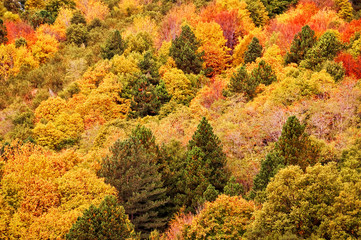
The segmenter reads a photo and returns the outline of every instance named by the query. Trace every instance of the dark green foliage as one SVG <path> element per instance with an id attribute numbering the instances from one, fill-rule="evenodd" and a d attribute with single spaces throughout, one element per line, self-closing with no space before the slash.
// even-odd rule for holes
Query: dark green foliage
<path id="1" fill-rule="evenodd" d="M 124 41 L 121 36 L 119 31 L 117 30 L 115 30 L 107 40 L 105 44 L 102 48 L 102 57 L 105 59 L 110 59 L 114 57 L 116 55 L 120 55 L 124 52 L 125 48 L 125 44 Z"/>
<path id="2" fill-rule="evenodd" d="M 233 93 L 244 93 L 246 97 L 250 100 L 254 98 L 256 89 L 260 82 L 258 81 L 261 79 L 254 77 L 250 77 L 247 72 L 247 71 L 244 65 L 238 69 L 237 73 L 232 76 L 230 80 L 230 82 L 228 86 L 229 90 Z"/>
<path id="3" fill-rule="evenodd" d="M 277 78 L 271 66 L 263 60 L 259 63 L 258 67 L 253 70 L 250 77 L 254 79 L 250 82 L 257 83 L 261 83 L 267 86 L 276 81 L 277 79 Z"/>
<path id="4" fill-rule="evenodd" d="M 148 115 L 152 116 L 157 115 L 162 105 L 170 100 L 171 98 L 166 89 L 163 81 L 160 81 L 158 85 L 151 84 L 147 76 L 142 75 L 137 78 L 131 81 L 125 88 L 120 95 L 125 98 L 131 99 L 131 111 L 129 111 L 128 116 L 132 118 L 143 117 Z"/>
<path id="5" fill-rule="evenodd" d="M 226 157 L 222 150 L 221 140 L 214 134 L 211 126 L 208 122 L 205 117 L 203 117 L 190 141 L 189 140 L 186 164 L 184 172 L 185 186 L 185 190 L 184 203 L 187 207 L 187 209 L 194 211 L 198 204 L 202 201 L 201 197 L 206 190 L 209 184 L 213 185 L 217 191 L 223 191 L 223 189 L 227 183 L 229 176 L 228 171 L 225 169 L 226 165 Z"/>
<path id="6" fill-rule="evenodd" d="M 263 202 L 262 195 L 262 193 L 266 188 L 272 177 L 274 177 L 279 170 L 285 167 L 285 160 L 283 156 L 282 156 L 277 152 L 273 152 L 268 154 L 267 154 L 265 159 L 261 164 L 261 168 L 259 172 L 255 177 L 253 181 L 253 188 L 251 193 L 250 194 L 250 198 L 254 199 L 255 197 L 258 201 Z"/>
<path id="7" fill-rule="evenodd" d="M 79 24 L 86 25 L 86 20 L 82 13 L 80 12 L 82 11 L 77 10 L 79 11 L 76 11 L 73 15 L 71 19 L 71 24 Z"/>
<path id="8" fill-rule="evenodd" d="M 74 9 L 75 7 L 75 2 L 72 0 L 50 0 L 47 4 L 45 8 L 45 10 L 51 13 L 54 18 L 56 18 L 61 8 L 69 8 Z"/>
<path id="9" fill-rule="evenodd" d="M 334 78 L 335 82 L 337 82 L 343 79 L 345 75 L 345 69 L 342 64 L 343 63 L 337 63 L 333 61 L 326 61 L 325 65 L 323 67 L 326 71 L 328 73 Z"/>
<path id="10" fill-rule="evenodd" d="M 34 113 L 26 106 L 21 106 L 18 113 L 12 117 L 12 122 L 14 126 L 12 130 L 9 135 L 12 139 L 16 139 L 25 140 L 32 136 L 32 130 L 34 127 Z"/>
<path id="11" fill-rule="evenodd" d="M 203 194 L 203 198 L 205 201 L 209 201 L 213 202 L 212 201 L 216 200 L 217 196 L 221 193 L 219 191 L 215 189 L 215 187 L 211 184 L 209 184 L 206 190 Z"/>
<path id="12" fill-rule="evenodd" d="M 150 131 L 144 127 L 137 126 L 130 137 L 124 141 L 117 141 L 110 149 L 111 155 L 107 156 L 103 161 L 99 176 L 105 178 L 105 182 L 115 187 L 118 192 L 118 197 L 120 204 L 124 206 L 126 215 L 127 213 L 130 219 L 135 226 L 136 231 L 142 232 L 142 237 L 146 237 L 153 229 L 165 227 L 165 218 L 159 217 L 159 208 L 163 206 L 168 200 L 166 196 L 166 191 L 161 180 L 161 175 L 158 171 L 158 166 L 159 150 L 155 143 L 155 139 Z"/>
<path id="13" fill-rule="evenodd" d="M 249 46 L 248 45 L 248 49 L 245 53 L 244 57 L 244 61 L 246 64 L 249 63 L 254 62 L 257 58 L 262 56 L 262 51 L 263 49 L 259 42 L 259 40 L 255 37 L 254 37 L 251 42 Z"/>
<path id="14" fill-rule="evenodd" d="M 268 15 L 265 8 L 263 4 L 260 0 L 246 0 L 247 5 L 247 9 L 250 13 L 250 17 L 254 23 L 257 27 L 264 26 L 266 23 L 268 19 Z"/>
<path id="15" fill-rule="evenodd" d="M 290 49 L 290 52 L 287 52 L 285 60 L 286 65 L 287 64 L 291 63 L 295 63 L 299 64 L 304 58 L 307 52 L 313 47 L 317 40 L 315 34 L 315 32 L 307 25 L 305 25 L 300 32 L 295 35 Z"/>
<path id="16" fill-rule="evenodd" d="M 73 24 L 68 27 L 66 31 L 67 40 L 68 42 L 76 44 L 78 46 L 83 45 L 81 44 L 87 45 L 88 37 L 89 39 L 89 34 L 87 29 L 86 26 L 85 26 L 81 24 Z"/>
<path id="17" fill-rule="evenodd" d="M 139 64 L 138 65 L 144 75 L 146 75 L 150 82 L 155 85 L 159 83 L 160 76 L 159 73 L 159 65 L 152 51 L 147 51 L 144 55 L 143 60 L 139 62 Z"/>
<path id="18" fill-rule="evenodd" d="M 102 21 L 98 18 L 93 19 L 89 24 L 88 27 L 88 31 L 91 31 L 92 29 L 99 28 L 103 26 Z"/>
<path id="19" fill-rule="evenodd" d="M 292 5 L 293 5 L 297 4 L 298 0 L 261 0 L 268 12 L 270 17 L 272 18 L 279 14 L 283 13 L 285 11 Z"/>
<path id="20" fill-rule="evenodd" d="M 320 68 L 320 66 L 324 61 L 328 60 L 332 61 L 335 57 L 337 53 L 341 50 L 342 46 L 341 42 L 338 39 L 334 32 L 328 31 L 322 35 L 317 43 L 306 53 L 305 60 L 300 63 L 300 67 L 301 66 L 305 68 L 314 70 Z"/>
<path id="21" fill-rule="evenodd" d="M 194 34 L 188 25 L 182 26 L 182 31 L 180 35 L 173 40 L 170 50 L 170 55 L 174 60 L 178 68 L 189 74 L 190 73 L 198 74 L 201 70 L 203 61 L 202 58 L 203 54 L 197 53 L 198 47 L 199 49 L 200 44 L 197 40 Z"/>
<path id="22" fill-rule="evenodd" d="M 102 202 L 99 207 L 92 205 L 86 210 L 84 212 L 83 216 L 79 217 L 72 227 L 69 232 L 66 236 L 66 239 L 73 240 L 80 240 L 99 239 L 106 240 L 127 239 L 136 236 L 134 230 L 134 226 L 130 222 L 127 215 L 125 213 L 124 208 L 117 203 L 117 199 L 113 196 L 107 196 Z"/>
<path id="23" fill-rule="evenodd" d="M 6 27 L 3 22 L 1 18 L 0 21 L 0 44 L 4 44 L 8 42 L 7 34 L 7 30 Z"/>
<path id="24" fill-rule="evenodd" d="M 55 17 L 49 12 L 45 10 L 41 10 L 36 12 L 35 12 L 29 17 L 29 21 L 31 25 L 35 28 L 39 27 L 41 25 L 46 23 L 47 24 L 53 24 L 55 20 Z"/>
<path id="25" fill-rule="evenodd" d="M 236 178 L 233 176 L 232 175 L 227 183 L 227 184 L 224 188 L 224 194 L 231 196 L 238 196 L 243 194 L 244 193 L 244 189 L 242 184 L 236 182 Z"/>
<path id="26" fill-rule="evenodd" d="M 22 46 L 27 46 L 27 42 L 25 38 L 21 37 L 15 40 L 15 47 L 18 48 Z"/>

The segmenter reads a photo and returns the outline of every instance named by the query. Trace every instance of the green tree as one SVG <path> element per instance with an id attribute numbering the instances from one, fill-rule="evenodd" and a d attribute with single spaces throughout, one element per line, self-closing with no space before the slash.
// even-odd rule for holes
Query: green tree
<path id="1" fill-rule="evenodd" d="M 200 44 L 197 40 L 194 34 L 188 25 L 182 26 L 182 31 L 180 35 L 173 40 L 170 50 L 170 55 L 174 60 L 178 68 L 189 74 L 190 73 L 198 74 L 201 70 L 203 61 L 202 59 L 203 53 L 197 53 L 198 47 L 199 49 Z"/>
<path id="2" fill-rule="evenodd" d="M 81 12 L 81 10 L 80 12 L 79 10 L 75 12 L 72 17 L 70 22 L 72 23 L 70 24 L 76 24 L 74 25 L 79 24 L 86 25 L 86 20 L 84 16 Z"/>
<path id="3" fill-rule="evenodd" d="M 7 31 L 6 27 L 3 22 L 1 18 L 0 20 L 0 44 L 4 44 L 7 43 L 8 39 L 7 36 Z"/>
<path id="4" fill-rule="evenodd" d="M 262 0 L 246 0 L 247 5 L 247 9 L 250 13 L 250 16 L 254 23 L 257 27 L 261 26 L 265 26 L 265 25 L 269 19 L 267 10 L 261 1 Z"/>
<path id="5" fill-rule="evenodd" d="M 282 13 L 288 9 L 291 5 L 293 5 L 297 4 L 298 0 L 261 0 L 264 5 L 266 8 L 271 19 L 277 15 Z"/>
<path id="6" fill-rule="evenodd" d="M 305 56 L 309 50 L 313 47 L 317 40 L 315 34 L 315 32 L 307 25 L 305 25 L 300 32 L 295 35 L 290 49 L 290 52 L 287 52 L 285 60 L 286 65 L 287 64 L 291 63 L 295 63 L 299 64 L 305 57 Z"/>
<path id="7" fill-rule="evenodd" d="M 255 37 L 254 37 L 248 47 L 247 51 L 246 51 L 244 56 L 244 60 L 246 64 L 249 63 L 254 62 L 257 58 L 262 56 L 262 51 L 263 49 L 259 42 L 259 40 Z"/>
<path id="8" fill-rule="evenodd" d="M 137 126 L 130 137 L 124 141 L 117 141 L 110 149 L 111 154 L 103 159 L 102 166 L 99 172 L 99 176 L 105 178 L 105 182 L 115 187 L 118 192 L 118 197 L 120 204 L 124 206 L 126 215 L 127 213 L 131 221 L 135 226 L 136 231 L 140 231 L 143 237 L 147 237 L 150 232 L 154 229 L 164 227 L 166 223 L 166 219 L 159 216 L 159 208 L 163 206 L 167 203 L 166 191 L 161 180 L 161 175 L 158 171 L 158 165 L 157 165 L 159 154 L 157 146 L 155 144 L 155 140 L 151 132 L 144 127 Z"/>
<path id="9" fill-rule="evenodd" d="M 152 51 L 146 51 L 143 58 L 139 63 L 138 66 L 141 70 L 144 75 L 147 75 L 151 83 L 155 85 L 159 83 L 160 76 L 159 73 L 159 67 L 160 67 L 158 62 Z"/>
<path id="10" fill-rule="evenodd" d="M 117 203 L 117 199 L 113 196 L 107 196 L 100 205 L 99 207 L 92 205 L 86 210 L 84 212 L 83 216 L 79 217 L 72 227 L 69 232 L 66 236 L 66 239 L 77 240 L 100 239 L 108 240 L 123 239 L 135 239 L 136 235 L 134 231 L 134 227 L 129 220 L 127 215 L 125 213 L 124 208 Z"/>
<path id="11" fill-rule="evenodd" d="M 236 182 L 236 178 L 233 176 L 232 175 L 227 183 L 227 184 L 224 188 L 224 194 L 225 194 L 229 196 L 238 196 L 243 194 L 244 193 L 244 189 L 242 184 Z"/>
<path id="12" fill-rule="evenodd" d="M 75 7 L 75 2 L 72 0 L 51 0 L 46 4 L 45 9 L 45 10 L 51 13 L 54 18 L 56 18 L 61 8 L 69 8 L 74 9 Z"/>
<path id="13" fill-rule="evenodd" d="M 117 30 L 115 30 L 107 40 L 105 44 L 102 48 L 102 57 L 105 59 L 110 59 L 114 57 L 116 55 L 120 55 L 124 52 L 125 48 L 125 43 L 121 36 L 119 31 Z"/>
<path id="14" fill-rule="evenodd" d="M 210 184 L 213 185 L 216 190 L 222 192 L 229 178 L 229 174 L 226 168 L 226 156 L 223 152 L 221 142 L 218 137 L 214 134 L 211 126 L 205 117 L 203 117 L 197 128 L 197 129 L 188 144 L 187 158 L 184 173 L 184 181 L 185 191 L 184 202 L 188 209 L 194 211 L 195 209 L 201 201 L 203 193 L 205 192 Z"/>
<path id="15" fill-rule="evenodd" d="M 258 67 L 253 70 L 251 74 L 250 78 L 255 78 L 251 80 L 251 82 L 256 83 L 261 83 L 267 86 L 276 81 L 277 79 L 277 78 L 271 66 L 263 60 L 259 62 Z"/>
<path id="16" fill-rule="evenodd" d="M 308 69 L 316 70 L 322 67 L 322 63 L 327 60 L 328 60 L 332 61 L 340 50 L 341 50 L 342 46 L 342 44 L 338 39 L 335 33 L 331 31 L 328 31 L 323 34 L 315 45 L 306 53 L 305 60 L 304 60 L 300 63 L 300 67 L 301 66 Z"/>
<path id="17" fill-rule="evenodd" d="M 66 33 L 67 41 L 71 43 L 73 43 L 79 46 L 83 44 L 86 45 L 88 41 L 89 35 L 89 34 L 86 27 L 84 25 L 80 24 L 72 24 L 66 29 Z"/>
<path id="18" fill-rule="evenodd" d="M 241 66 L 237 71 L 236 73 L 232 75 L 228 88 L 231 93 L 243 93 L 250 100 L 254 98 L 256 89 L 260 82 L 258 81 L 261 79 L 254 77 L 250 77 L 248 74 L 245 66 Z"/>

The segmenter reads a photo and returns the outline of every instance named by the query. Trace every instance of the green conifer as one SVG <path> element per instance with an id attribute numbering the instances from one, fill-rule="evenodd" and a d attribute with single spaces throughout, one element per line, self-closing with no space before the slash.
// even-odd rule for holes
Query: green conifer
<path id="1" fill-rule="evenodd" d="M 8 39 L 7 36 L 7 31 L 6 27 L 3 22 L 1 18 L 0 20 L 0 44 L 4 44 L 7 43 Z"/>
<path id="2" fill-rule="evenodd" d="M 197 52 L 200 44 L 197 40 L 194 34 L 188 25 L 182 26 L 182 31 L 180 35 L 173 40 L 170 50 L 170 55 L 174 60 L 178 68 L 189 74 L 190 73 L 198 74 L 201 71 L 203 62 L 202 57 L 203 54 Z"/>
<path id="3" fill-rule="evenodd" d="M 248 50 L 246 51 L 244 56 L 244 60 L 246 64 L 249 63 L 254 62 L 257 58 L 262 56 L 262 51 L 263 49 L 259 42 L 259 40 L 255 37 L 254 37 L 251 42 L 249 46 L 248 45 Z"/>
<path id="4" fill-rule="evenodd" d="M 238 70 L 231 78 L 228 87 L 231 93 L 244 93 L 246 97 L 250 100 L 254 98 L 256 89 L 259 84 L 260 79 L 257 77 L 250 77 L 247 72 L 245 66 L 241 66 Z"/>
<path id="5" fill-rule="evenodd" d="M 301 60 L 303 60 L 308 51 L 313 47 L 317 40 L 315 34 L 315 32 L 307 25 L 305 25 L 300 32 L 295 35 L 290 49 L 290 52 L 287 52 L 285 60 L 286 65 L 287 64 L 291 63 L 295 63 L 299 64 Z"/>
<path id="6" fill-rule="evenodd" d="M 154 229 L 164 227 L 166 223 L 166 219 L 159 216 L 159 208 L 163 206 L 167 203 L 166 191 L 161 180 L 161 175 L 158 171 L 158 164 L 159 152 L 158 148 L 155 144 L 154 138 L 150 131 L 144 127 L 137 126 L 130 137 L 124 141 L 117 141 L 110 149 L 111 155 L 103 159 L 102 167 L 98 175 L 105 178 L 105 182 L 115 187 L 118 192 L 118 197 L 120 204 L 124 206 L 126 215 L 127 213 L 131 221 L 135 226 L 136 231 L 140 231 L 143 237 L 147 237 L 150 232 Z"/>
<path id="7" fill-rule="evenodd" d="M 105 59 L 110 59 L 114 57 L 116 55 L 120 55 L 124 52 L 125 48 L 125 43 L 121 36 L 119 31 L 117 30 L 115 30 L 107 40 L 105 44 L 102 48 L 102 57 Z"/>
<path id="8" fill-rule="evenodd" d="M 77 240 L 100 239 L 106 240 L 125 239 L 129 239 L 136 236 L 134 231 L 134 227 L 129 220 L 122 206 L 118 205 L 117 200 L 114 196 L 107 196 L 100 205 L 99 207 L 92 205 L 86 210 L 85 210 L 83 215 L 76 220 L 69 232 L 66 236 L 66 239 L 70 240 Z"/>
<path id="9" fill-rule="evenodd" d="M 250 78 L 255 78 L 250 82 L 257 83 L 261 83 L 267 86 L 276 81 L 277 79 L 277 78 L 271 66 L 263 60 L 259 62 L 258 67 L 253 70 L 251 74 Z"/>
<path id="10" fill-rule="evenodd" d="M 75 12 L 72 17 L 70 21 L 72 25 L 73 24 L 79 24 L 86 25 L 86 20 L 82 13 L 81 14 L 81 10 L 80 12 L 79 10 Z"/>

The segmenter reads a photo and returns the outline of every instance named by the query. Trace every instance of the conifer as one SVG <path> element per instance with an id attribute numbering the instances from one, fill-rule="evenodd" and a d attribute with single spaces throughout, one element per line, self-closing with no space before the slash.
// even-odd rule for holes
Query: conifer
<path id="1" fill-rule="evenodd" d="M 189 74 L 190 73 L 198 74 L 201 71 L 203 62 L 202 58 L 203 54 L 197 52 L 198 48 L 199 48 L 200 44 L 197 40 L 193 32 L 188 25 L 182 26 L 182 31 L 180 35 L 173 40 L 170 50 L 170 55 L 174 60 L 176 64 L 177 68 L 181 69 L 184 72 Z"/>
<path id="2" fill-rule="evenodd" d="M 254 37 L 251 42 L 249 46 L 248 45 L 248 50 L 246 51 L 244 56 L 244 60 L 246 64 L 249 63 L 254 62 L 257 58 L 262 56 L 262 51 L 263 49 L 259 42 L 259 40 L 255 37 Z"/>
<path id="3" fill-rule="evenodd" d="M 3 22 L 1 18 L 0 20 L 0 44 L 4 44 L 7 43 L 8 39 L 7 36 L 7 31 L 6 27 Z"/>
<path id="4" fill-rule="evenodd" d="M 75 12 L 72 17 L 70 21 L 72 25 L 73 24 L 79 24 L 86 25 L 86 20 L 82 13 L 81 14 L 81 10 L 80 12 L 79 10 Z"/>
<path id="5" fill-rule="evenodd" d="M 135 226 L 136 231 L 142 232 L 142 237 L 146 237 L 153 229 L 165 227 L 166 219 L 159 216 L 159 208 L 163 206 L 168 200 L 166 196 L 166 190 L 163 186 L 157 164 L 159 155 L 159 151 L 153 136 L 150 131 L 144 127 L 137 126 L 130 137 L 124 141 L 117 141 L 110 149 L 111 155 L 106 157 L 103 161 L 101 170 L 99 172 L 100 177 L 105 177 L 105 182 L 115 187 L 118 192 L 118 197 L 120 204 L 124 206 L 126 215 L 127 213 L 131 221 Z"/>
<path id="6" fill-rule="evenodd" d="M 315 34 L 315 32 L 307 25 L 305 25 L 300 32 L 295 35 L 290 49 L 290 52 L 287 52 L 285 63 L 287 64 L 291 63 L 295 63 L 299 64 L 301 60 L 303 60 L 307 52 L 313 47 L 317 40 Z"/>
<path id="7" fill-rule="evenodd" d="M 230 82 L 228 86 L 229 90 L 233 93 L 244 93 L 246 97 L 250 100 L 254 98 L 256 89 L 260 82 L 260 79 L 257 77 L 250 77 L 247 72 L 247 71 L 244 65 L 238 69 L 237 73 L 236 73 L 231 77 Z"/>
<path id="8" fill-rule="evenodd" d="M 115 30 L 107 40 L 105 44 L 102 48 L 102 57 L 105 59 L 110 59 L 114 57 L 116 55 L 120 55 L 124 52 L 125 48 L 125 43 L 121 36 L 119 31 L 117 30 Z"/>
<path id="9" fill-rule="evenodd" d="M 267 86 L 276 81 L 277 79 L 277 78 L 271 66 L 263 60 L 260 63 L 259 61 L 258 67 L 253 70 L 251 74 L 250 78 L 254 78 L 251 82 L 257 83 L 261 83 Z"/>

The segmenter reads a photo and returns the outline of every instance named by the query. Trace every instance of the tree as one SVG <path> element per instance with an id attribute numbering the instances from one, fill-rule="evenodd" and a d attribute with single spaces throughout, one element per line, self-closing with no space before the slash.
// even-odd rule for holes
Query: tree
<path id="1" fill-rule="evenodd" d="M 119 31 L 117 30 L 115 30 L 107 40 L 105 44 L 102 48 L 102 57 L 106 59 L 110 59 L 114 57 L 114 55 L 120 55 L 124 52 L 125 48 L 125 43 L 121 36 Z"/>
<path id="2" fill-rule="evenodd" d="M 117 199 L 113 196 L 107 196 L 102 202 L 99 207 L 92 205 L 87 209 L 85 210 L 83 215 L 76 220 L 69 232 L 66 236 L 66 239 L 86 240 L 87 239 L 102 239 L 106 240 L 119 239 L 131 239 L 135 236 L 134 227 L 129 220 L 125 212 L 124 208 L 117 203 Z"/>
<path id="3" fill-rule="evenodd" d="M 186 240 L 190 239 L 194 240 L 207 239 L 242 239 L 243 234 L 247 231 L 247 226 L 252 220 L 253 213 L 255 209 L 253 202 L 249 202 L 238 196 L 231 197 L 226 195 L 221 195 L 213 202 L 207 202 L 201 212 L 197 215 L 195 217 L 190 225 L 186 225 L 183 232 L 183 236 Z"/>
<path id="4" fill-rule="evenodd" d="M 347 0 L 335 0 L 335 3 L 338 9 L 338 15 L 342 18 L 348 21 L 351 21 L 353 16 L 353 11 L 352 4 Z"/>
<path id="5" fill-rule="evenodd" d="M 255 37 L 254 37 L 251 42 L 249 46 L 248 45 L 248 49 L 245 53 L 244 57 L 244 61 L 246 64 L 249 63 L 254 62 L 257 58 L 262 56 L 262 51 L 263 49 L 259 42 L 259 40 Z"/>
<path id="6" fill-rule="evenodd" d="M 79 24 L 86 25 L 86 20 L 82 13 L 81 14 L 81 10 L 80 12 L 79 10 L 75 12 L 72 17 L 70 21 L 71 24 L 75 24 L 75 25 Z"/>
<path id="7" fill-rule="evenodd" d="M 297 4 L 298 0 L 261 0 L 268 12 L 270 18 L 272 18 L 279 14 L 280 14 L 287 10 L 289 6 Z"/>
<path id="8" fill-rule="evenodd" d="M 308 51 L 313 47 L 317 40 L 315 34 L 315 32 L 307 25 L 305 25 L 300 32 L 295 35 L 291 45 L 290 52 L 287 52 L 285 60 L 285 63 L 288 64 L 293 62 L 299 64 L 301 60 L 303 60 Z"/>
<path id="9" fill-rule="evenodd" d="M 165 218 L 159 217 L 159 208 L 163 206 L 168 200 L 166 196 L 166 190 L 163 186 L 157 164 L 158 160 L 158 148 L 155 144 L 155 140 L 151 132 L 144 127 L 137 126 L 132 132 L 132 134 L 126 141 L 117 141 L 110 149 L 111 155 L 104 158 L 98 175 L 105 178 L 105 182 L 115 187 L 118 192 L 118 199 L 120 204 L 124 206 L 126 215 L 127 213 L 131 221 L 135 226 L 136 231 L 142 232 L 142 237 L 146 237 L 153 229 L 164 227 L 166 223 Z"/>
<path id="10" fill-rule="evenodd" d="M 4 44 L 7 43 L 8 39 L 7 38 L 7 31 L 6 27 L 3 22 L 1 18 L 0 20 L 0 44 Z"/>
<path id="11" fill-rule="evenodd" d="M 263 60 L 262 59 L 259 63 L 257 68 L 253 69 L 250 78 L 254 78 L 251 82 L 257 83 L 261 83 L 267 86 L 276 81 L 277 81 L 277 78 L 271 66 Z"/>
<path id="12" fill-rule="evenodd" d="M 247 9 L 250 13 L 250 17 L 251 17 L 254 23 L 257 27 L 261 26 L 265 26 L 265 25 L 268 21 L 269 20 L 268 13 L 265 7 L 261 1 L 262 0 L 246 0 L 247 5 Z"/>
<path id="13" fill-rule="evenodd" d="M 254 98 L 256 89 L 260 82 L 257 81 L 261 80 L 259 78 L 251 77 L 248 74 L 246 69 L 244 65 L 238 69 L 237 73 L 233 74 L 230 80 L 230 82 L 228 86 L 229 90 L 233 93 L 244 93 L 246 97 L 250 100 Z"/>
<path id="14" fill-rule="evenodd" d="M 182 70 L 186 73 L 192 73 L 197 74 L 201 71 L 203 62 L 202 57 L 203 54 L 197 52 L 199 45 L 199 43 L 191 29 L 188 25 L 182 26 L 182 31 L 180 35 L 173 40 L 170 50 L 170 55 L 174 60 L 178 68 Z"/>
<path id="15" fill-rule="evenodd" d="M 213 185 L 217 191 L 223 191 L 224 187 L 227 183 L 229 176 L 228 172 L 226 169 L 226 156 L 223 152 L 221 142 L 218 137 L 214 134 L 211 126 L 205 117 L 203 117 L 191 139 L 188 144 L 187 158 L 184 172 L 185 184 L 185 203 L 188 208 L 192 210 L 198 205 L 204 192 L 205 192 L 209 184 Z"/>

